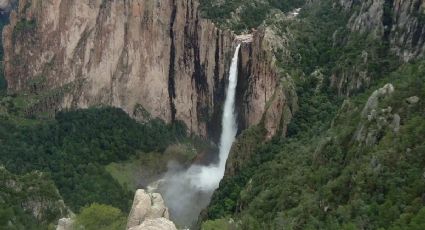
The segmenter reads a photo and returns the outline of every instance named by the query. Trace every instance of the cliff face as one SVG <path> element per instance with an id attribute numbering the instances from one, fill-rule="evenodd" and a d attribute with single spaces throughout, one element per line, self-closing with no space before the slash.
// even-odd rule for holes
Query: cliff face
<path id="1" fill-rule="evenodd" d="M 137 119 L 146 119 L 145 112 L 156 118 L 160 118 L 168 122 L 179 120 L 183 121 L 193 133 L 218 139 L 220 131 L 221 108 L 224 101 L 228 70 L 235 45 L 235 37 L 231 32 L 217 29 L 212 22 L 199 18 L 197 0 L 159 0 L 106 1 L 98 0 L 64 1 L 20 0 L 18 9 L 11 13 L 11 23 L 3 30 L 3 37 L 5 53 L 5 72 L 9 92 L 30 92 L 38 95 L 39 101 L 30 108 L 28 113 L 43 112 L 48 109 L 58 110 L 72 108 L 85 108 L 91 106 L 107 105 L 121 108 Z M 241 75 L 239 96 L 244 99 L 237 105 L 241 120 L 241 128 L 259 123 L 267 108 L 266 104 L 272 99 L 279 102 L 272 103 L 276 110 L 283 111 L 284 97 L 282 93 L 274 93 L 280 84 L 279 78 L 269 54 L 263 52 L 265 44 L 261 42 L 264 33 L 258 32 L 254 34 L 254 42 L 245 44 L 241 52 L 242 59 L 241 70 L 246 75 Z M 283 113 L 275 112 L 272 123 L 279 123 Z M 277 127 L 268 126 L 270 135 L 276 133 Z"/>
<path id="2" fill-rule="evenodd" d="M 367 40 L 374 41 L 376 47 L 378 43 L 385 50 L 386 54 L 378 54 L 384 50 L 376 51 L 364 48 L 356 59 L 362 60 L 345 70 L 336 71 L 332 77 L 332 86 L 338 89 L 339 95 L 349 95 L 353 92 L 363 88 L 368 87 L 374 74 L 368 67 L 374 59 L 382 60 L 387 59 L 392 55 L 402 63 L 417 59 L 423 57 L 425 53 L 425 1 L 421 0 L 370 0 L 366 1 L 346 0 L 340 0 L 339 2 L 349 16 L 348 23 L 346 27 L 351 34 L 363 36 L 363 40 Z M 350 36 L 343 38 L 350 40 Z M 378 62 L 379 66 L 383 64 Z"/>
<path id="3" fill-rule="evenodd" d="M 421 0 L 372 0 L 365 1 L 341 0 L 342 5 L 349 8 L 359 7 L 351 17 L 348 25 L 352 31 L 357 31 L 363 33 L 371 33 L 378 37 L 381 37 L 384 41 L 388 41 L 392 50 L 406 62 L 413 59 L 425 55 L 425 1 Z"/>

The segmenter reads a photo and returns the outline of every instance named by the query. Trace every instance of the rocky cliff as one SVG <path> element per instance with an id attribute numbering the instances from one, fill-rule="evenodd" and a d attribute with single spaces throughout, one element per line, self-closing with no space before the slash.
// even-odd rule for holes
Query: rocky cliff
<path id="1" fill-rule="evenodd" d="M 160 1 L 156 0 L 108 1 L 97 0 L 63 1 L 20 0 L 18 8 L 11 14 L 10 25 L 4 29 L 3 36 L 5 55 L 5 72 L 9 92 L 27 92 L 37 95 L 37 100 L 28 110 L 29 114 L 73 108 L 82 108 L 105 105 L 121 108 L 137 119 L 160 118 L 168 122 L 179 120 L 183 121 L 192 133 L 211 137 L 217 140 L 220 132 L 221 108 L 224 101 L 228 69 L 235 44 L 235 35 L 231 32 L 217 29 L 212 22 L 199 17 L 197 0 L 170 0 Z M 263 41 L 264 33 L 260 31 L 254 33 L 253 41 L 245 44 L 241 52 L 241 70 L 238 109 L 241 129 L 260 122 L 266 111 L 270 111 L 265 117 L 270 120 L 267 127 L 270 137 L 278 131 L 286 102 L 279 75 L 276 70 L 271 53 L 267 52 L 267 43 Z"/>
<path id="2" fill-rule="evenodd" d="M 357 57 L 350 57 L 349 67 L 345 69 L 337 69 L 332 76 L 331 86 L 338 89 L 338 94 L 343 95 L 349 95 L 356 91 L 368 87 L 372 78 L 376 77 L 377 72 L 374 72 L 378 67 L 388 65 L 387 69 L 395 68 L 395 62 L 405 63 L 423 57 L 425 53 L 425 1 L 421 0 L 370 0 L 366 1 L 348 0 L 339 0 L 339 4 L 335 4 L 334 7 L 342 7 L 342 11 L 349 17 L 345 28 L 334 33 L 334 39 L 338 37 L 338 33 L 344 38 L 338 38 L 344 41 L 342 45 L 351 44 L 356 49 L 360 49 Z M 341 41 L 335 41 L 334 47 L 342 46 Z M 388 63 L 391 58 L 393 63 Z"/>
<path id="3" fill-rule="evenodd" d="M 353 31 L 364 33 L 369 33 L 385 41 L 389 42 L 391 49 L 406 62 L 425 54 L 425 1 L 421 0 L 371 0 L 365 1 L 345 0 L 341 0 L 341 4 L 347 8 L 355 9 L 349 21 L 349 28 Z"/>
<path id="4" fill-rule="evenodd" d="M 137 190 L 134 199 L 133 204 L 128 220 L 126 229 L 131 230 L 150 230 L 148 229 L 157 230 L 176 230 L 174 223 L 169 220 L 169 216 L 168 209 L 165 205 L 162 196 L 158 193 L 147 193 L 143 190 Z"/>

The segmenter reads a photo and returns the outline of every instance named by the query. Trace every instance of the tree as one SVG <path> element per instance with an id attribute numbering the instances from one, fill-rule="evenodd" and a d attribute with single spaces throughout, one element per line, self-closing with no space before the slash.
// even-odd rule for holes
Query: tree
<path id="1" fill-rule="evenodd" d="M 124 214 L 117 208 L 107 205 L 100 204 L 94 203 L 89 206 L 82 209 L 80 214 L 76 218 L 75 224 L 74 225 L 74 229 L 95 230 L 101 229 L 106 230 L 121 230 L 125 228 L 126 222 L 126 218 Z"/>

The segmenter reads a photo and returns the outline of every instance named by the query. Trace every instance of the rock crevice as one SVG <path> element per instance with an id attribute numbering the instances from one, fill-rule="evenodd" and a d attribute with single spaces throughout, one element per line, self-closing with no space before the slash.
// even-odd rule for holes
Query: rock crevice
<path id="1" fill-rule="evenodd" d="M 219 137 L 221 108 L 225 97 L 225 89 L 230 61 L 236 43 L 240 42 L 231 31 L 220 30 L 211 21 L 200 18 L 198 10 L 199 3 L 195 0 L 169 0 L 159 1 L 151 0 L 113 1 L 91 0 L 74 1 L 54 0 L 50 1 L 34 0 L 19 0 L 19 6 L 11 14 L 10 25 L 6 26 L 3 32 L 5 56 L 5 72 L 9 92 L 21 92 L 36 88 L 39 95 L 55 90 L 60 92 L 53 103 L 43 102 L 43 95 L 35 108 L 30 108 L 29 112 L 50 110 L 54 111 L 71 108 L 85 108 L 93 106 L 112 106 L 121 108 L 129 114 L 135 117 L 135 109 L 140 107 L 147 111 L 153 118 L 160 118 L 167 122 L 182 121 L 186 124 L 191 132 L 217 141 Z M 258 31 L 251 35 L 243 37 L 244 46 L 241 52 L 241 71 L 250 75 L 241 76 L 240 82 L 245 85 L 238 96 L 243 98 L 237 108 L 242 120 L 241 128 L 259 123 L 267 109 L 268 100 L 272 99 L 272 95 L 278 95 L 273 99 L 282 101 L 273 105 L 285 105 L 285 100 L 281 93 L 275 93 L 280 83 L 272 53 L 267 48 L 268 44 L 263 41 L 264 31 Z M 273 127 L 268 127 L 271 134 L 276 133 Z M 277 124 L 281 119 L 276 117 Z"/>

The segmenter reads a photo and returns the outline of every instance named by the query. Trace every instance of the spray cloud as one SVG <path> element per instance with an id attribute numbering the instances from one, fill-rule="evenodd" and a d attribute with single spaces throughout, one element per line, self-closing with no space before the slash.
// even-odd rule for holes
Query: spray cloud
<path id="1" fill-rule="evenodd" d="M 236 48 L 232 61 L 229 74 L 229 82 L 227 90 L 226 98 L 223 110 L 222 125 L 222 131 L 219 148 L 219 159 L 218 163 L 206 166 L 202 165 L 193 165 L 186 170 L 182 169 L 177 163 L 169 163 L 169 167 L 168 171 L 162 180 L 158 188 L 163 196 L 167 206 L 169 207 L 172 218 L 177 224 L 189 227 L 196 221 L 199 214 L 208 204 L 214 191 L 218 188 L 220 182 L 224 175 L 226 162 L 233 142 L 234 142 L 237 131 L 237 127 L 234 107 L 238 72 L 238 57 L 240 46 L 239 44 Z"/>

